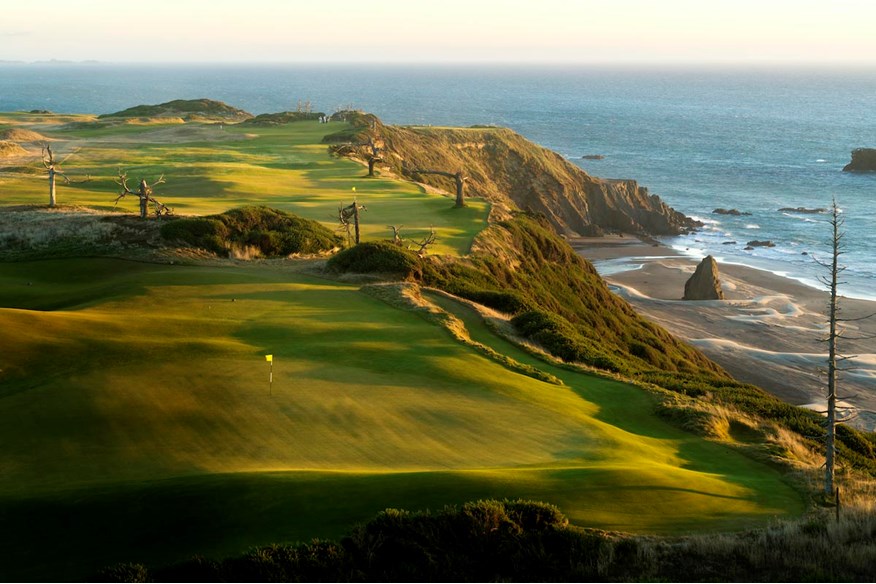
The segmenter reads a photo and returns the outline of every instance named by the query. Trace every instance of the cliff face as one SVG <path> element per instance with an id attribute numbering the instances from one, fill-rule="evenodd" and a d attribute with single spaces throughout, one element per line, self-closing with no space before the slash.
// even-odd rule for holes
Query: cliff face
<path id="1" fill-rule="evenodd" d="M 852 157 L 851 162 L 844 167 L 842 171 L 851 172 L 872 172 L 876 171 L 876 149 L 870 148 L 859 148 L 852 151 Z"/>
<path id="2" fill-rule="evenodd" d="M 441 176 L 414 174 L 412 169 L 437 170 L 453 173 L 460 171 L 469 178 L 465 186 L 465 194 L 484 197 L 500 209 L 522 209 L 543 213 L 561 234 L 597 235 L 605 230 L 654 235 L 674 235 L 697 227 L 698 223 L 677 212 L 632 180 L 609 180 L 592 177 L 557 154 L 531 142 L 511 130 L 500 128 L 457 128 L 401 127 L 383 125 L 374 116 L 360 116 L 366 120 L 352 142 L 373 140 L 380 150 L 383 163 L 399 174 L 453 192 L 453 181 Z M 364 159 L 371 150 L 367 147 L 360 147 L 351 154 Z"/>

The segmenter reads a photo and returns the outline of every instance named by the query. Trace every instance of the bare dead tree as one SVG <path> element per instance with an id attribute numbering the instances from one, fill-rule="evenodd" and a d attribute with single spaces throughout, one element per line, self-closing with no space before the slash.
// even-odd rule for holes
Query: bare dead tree
<path id="1" fill-rule="evenodd" d="M 405 226 L 401 225 L 397 226 L 393 225 L 386 226 L 393 231 L 393 244 L 400 246 L 403 244 L 403 239 L 400 234 L 401 234 L 401 229 Z"/>
<path id="2" fill-rule="evenodd" d="M 362 153 L 358 149 L 362 147 L 368 147 L 369 151 L 365 157 L 368 165 L 368 177 L 373 177 L 375 165 L 383 160 L 380 154 L 380 144 L 370 137 L 368 141 L 355 143 L 345 143 L 334 145 L 330 147 L 331 152 L 339 156 L 351 155 L 360 156 Z"/>
<path id="3" fill-rule="evenodd" d="M 62 177 L 66 184 L 74 184 L 61 169 L 61 165 L 78 152 L 78 148 L 69 154 L 60 162 L 55 160 L 55 154 L 51 148 L 51 145 L 47 144 L 42 150 L 42 162 L 47 171 L 49 187 L 49 208 L 55 208 L 57 203 L 56 196 L 56 176 Z M 87 176 L 85 180 L 77 182 L 87 182 L 91 178 Z"/>
<path id="4" fill-rule="evenodd" d="M 156 185 L 165 183 L 164 175 L 162 175 L 150 185 L 142 177 L 137 191 L 132 191 L 127 184 L 127 174 L 122 172 L 120 168 L 116 182 L 122 189 L 119 195 L 115 200 L 115 206 L 122 199 L 129 194 L 136 195 L 139 199 L 140 217 L 144 219 L 147 217 L 149 203 L 153 203 L 156 217 L 160 217 L 173 214 L 173 209 L 157 200 L 153 195 L 153 190 Z"/>
<path id="5" fill-rule="evenodd" d="M 338 208 L 338 217 L 340 229 L 344 231 L 346 235 L 348 243 L 355 242 L 357 245 L 360 241 L 360 211 L 366 211 L 367 209 L 364 205 L 360 205 L 355 200 L 352 204 L 345 206 L 342 203 Z M 354 230 L 354 237 L 351 233 L 351 226 Z"/>
<path id="6" fill-rule="evenodd" d="M 842 227 L 845 221 L 840 214 L 836 199 L 832 203 L 830 223 L 831 229 L 831 262 L 823 262 L 814 257 L 817 263 L 828 270 L 829 275 L 818 278 L 830 289 L 830 297 L 828 306 L 829 332 L 827 339 L 828 347 L 827 392 L 827 401 L 825 443 L 825 471 L 824 494 L 829 497 L 835 496 L 834 489 L 836 454 L 836 445 L 835 441 L 837 417 L 836 413 L 837 391 L 838 353 L 837 348 L 838 340 L 842 333 L 838 328 L 838 277 L 847 268 L 839 264 L 839 257 L 844 254 L 843 235 Z"/>
<path id="7" fill-rule="evenodd" d="M 426 169 L 413 169 L 408 171 L 413 174 L 418 174 L 422 175 L 429 174 L 442 176 L 450 178 L 455 181 L 456 191 L 456 200 L 455 207 L 465 207 L 464 196 L 464 185 L 469 179 L 469 177 L 465 176 L 461 170 L 455 173 L 446 172 L 446 171 Z"/>
<path id="8" fill-rule="evenodd" d="M 426 255 L 428 247 L 435 243 L 437 241 L 437 237 L 434 230 L 434 226 L 430 226 L 430 231 L 429 235 L 424 238 L 416 244 L 416 253 L 421 256 Z M 409 247 L 409 249 L 414 249 L 413 247 Z"/>

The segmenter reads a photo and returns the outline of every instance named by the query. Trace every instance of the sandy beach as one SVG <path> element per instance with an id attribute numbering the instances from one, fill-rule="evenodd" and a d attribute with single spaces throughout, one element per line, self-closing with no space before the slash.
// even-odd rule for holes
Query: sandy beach
<path id="1" fill-rule="evenodd" d="M 740 380 L 756 384 L 792 404 L 824 411 L 826 400 L 825 376 L 821 373 L 826 367 L 827 306 L 829 294 L 767 271 L 731 264 L 718 264 L 725 301 L 681 301 L 684 285 L 696 267 L 697 260 L 684 256 L 664 245 L 644 242 L 632 237 L 605 237 L 601 238 L 577 238 L 569 241 L 582 256 L 593 262 L 615 292 L 630 302 L 638 310 L 676 335 L 696 346 Z M 858 339 L 876 334 L 876 318 L 844 323 L 846 338 L 840 341 L 840 352 L 851 357 L 844 362 L 839 385 L 840 405 L 845 407 L 844 415 L 856 415 L 851 424 L 870 431 L 876 429 L 876 339 Z M 876 313 L 876 302 L 841 297 L 841 318 L 854 319 Z"/>

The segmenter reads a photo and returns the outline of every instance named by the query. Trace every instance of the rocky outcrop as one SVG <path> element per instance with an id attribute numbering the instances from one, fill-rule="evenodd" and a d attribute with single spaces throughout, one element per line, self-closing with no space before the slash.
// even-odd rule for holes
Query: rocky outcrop
<path id="1" fill-rule="evenodd" d="M 748 242 L 747 241 L 747 246 L 752 248 L 757 247 L 766 247 L 771 248 L 776 246 L 772 241 L 768 240 L 753 240 Z"/>
<path id="2" fill-rule="evenodd" d="M 723 215 L 738 216 L 749 216 L 752 214 L 748 212 L 742 212 L 734 208 L 734 209 L 717 208 L 712 211 L 713 214 Z"/>
<path id="3" fill-rule="evenodd" d="M 724 296 L 719 277 L 717 263 L 711 255 L 704 258 L 697 267 L 694 273 L 685 284 L 683 300 L 723 300 Z"/>
<path id="4" fill-rule="evenodd" d="M 412 169 L 431 169 L 454 173 L 461 170 L 467 178 L 464 194 L 483 197 L 492 203 L 494 211 L 529 210 L 545 215 L 558 232 L 570 235 L 582 235 L 610 231 L 649 235 L 673 235 L 690 231 L 700 224 L 669 207 L 658 197 L 632 180 L 607 180 L 591 176 L 556 153 L 532 143 L 510 129 L 485 127 L 468 128 L 401 127 L 384 125 L 374 116 L 358 114 L 359 119 L 347 117 L 358 128 L 358 132 L 343 131 L 326 137 L 327 142 L 338 144 L 344 141 L 343 152 L 365 161 L 370 155 L 369 139 L 379 148 L 384 165 L 389 166 L 393 172 L 447 191 L 455 191 L 452 181 L 441 176 L 412 173 Z"/>
<path id="5" fill-rule="evenodd" d="M 851 162 L 844 167 L 842 171 L 851 172 L 876 172 L 876 149 L 872 148 L 857 148 L 851 152 Z"/>

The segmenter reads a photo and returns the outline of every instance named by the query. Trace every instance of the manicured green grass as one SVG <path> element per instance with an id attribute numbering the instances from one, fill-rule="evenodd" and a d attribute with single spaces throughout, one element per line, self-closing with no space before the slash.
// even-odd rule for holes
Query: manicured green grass
<path id="1" fill-rule="evenodd" d="M 404 226 L 402 235 L 416 241 L 425 237 L 434 225 L 439 240 L 430 250 L 436 253 L 465 254 L 474 236 L 485 227 L 489 206 L 483 199 L 470 198 L 466 208 L 456 209 L 450 197 L 426 193 L 416 185 L 386 177 L 367 177 L 365 167 L 347 159 L 331 157 L 321 137 L 345 126 L 341 123 L 300 122 L 284 126 L 264 127 L 201 124 L 101 125 L 91 124 L 65 125 L 77 117 L 61 116 L 65 124 L 51 124 L 52 117 L 0 114 L 0 118 L 59 140 L 53 144 L 59 160 L 78 148 L 62 167 L 75 181 L 91 175 L 91 180 L 68 185 L 58 182 L 58 203 L 111 210 L 119 188 L 115 183 L 119 167 L 127 172 L 132 189 L 142 177 L 151 183 L 163 174 L 167 182 L 155 187 L 155 197 L 181 214 L 213 214 L 244 205 L 267 205 L 319 221 L 333 229 L 337 226 L 337 206 L 350 204 L 355 198 L 368 209 L 362 215 L 362 237 L 366 240 L 392 237 L 389 225 Z M 0 180 L 3 195 L 2 204 L 47 204 L 47 182 L 38 175 L 6 172 Z M 131 195 L 119 203 L 118 210 L 136 214 L 139 202 Z M 30 164 L 36 172 L 43 167 L 37 156 Z M 86 122 L 93 117 L 81 116 Z"/>
<path id="2" fill-rule="evenodd" d="M 568 386 L 557 386 L 516 374 L 457 341 L 438 326 L 358 292 L 357 287 L 293 273 L 281 267 L 218 267 L 162 266 L 115 260 L 79 260 L 0 264 L 0 307 L 0 393 L 0 440 L 4 445 L 0 507 L 5 527 L 0 545 L 12 552 L 0 572 L 3 579 L 86 578 L 90 569 L 117 561 L 169 562 L 197 553 L 216 555 L 237 553 L 245 546 L 339 534 L 385 507 L 432 508 L 482 497 L 524 497 L 558 504 L 576 524 L 651 533 L 738 529 L 802 509 L 802 501 L 777 473 L 725 447 L 682 433 L 654 415 L 652 398 L 635 387 L 550 367 L 491 334 L 476 316 L 457 304 L 445 304 L 464 319 L 476 340 L 563 378 Z M 59 563 L 40 568 L 38 557 L 47 547 Z M 274 385 L 269 394 L 266 353 L 274 354 Z"/>

